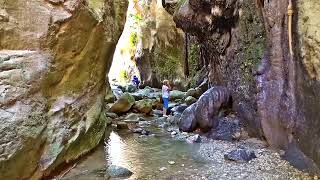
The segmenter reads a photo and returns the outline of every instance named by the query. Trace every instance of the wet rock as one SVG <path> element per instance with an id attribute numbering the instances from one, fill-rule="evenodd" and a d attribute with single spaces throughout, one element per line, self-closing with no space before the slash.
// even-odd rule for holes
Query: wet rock
<path id="1" fill-rule="evenodd" d="M 256 156 L 254 152 L 254 151 L 246 149 L 242 149 L 242 148 L 240 149 L 232 150 L 231 152 L 224 154 L 224 158 L 227 160 L 239 162 L 247 162 L 255 158 L 256 158 Z"/>
<path id="2" fill-rule="evenodd" d="M 188 96 L 185 100 L 185 102 L 188 106 L 196 102 L 197 100 L 197 99 L 191 96 Z"/>
<path id="3" fill-rule="evenodd" d="M 189 106 L 185 104 L 181 104 L 181 105 L 176 106 L 171 109 L 172 112 L 184 113 L 182 112 Z"/>
<path id="4" fill-rule="evenodd" d="M 133 92 L 137 91 L 137 87 L 133 85 L 130 84 L 125 87 L 125 92 L 133 93 Z"/>
<path id="5" fill-rule="evenodd" d="M 117 122 L 117 129 L 128 129 L 128 124 L 125 122 L 119 121 L 121 122 Z"/>
<path id="6" fill-rule="evenodd" d="M 129 111 L 133 105 L 134 105 L 135 101 L 134 97 L 128 93 L 123 93 L 120 97 L 111 107 L 110 111 L 116 113 L 123 113 Z"/>
<path id="7" fill-rule="evenodd" d="M 143 99 L 143 100 L 136 101 L 133 107 L 133 109 L 138 111 L 139 112 L 146 114 L 149 114 L 152 110 L 152 100 L 147 99 Z"/>
<path id="8" fill-rule="evenodd" d="M 163 171 L 168 169 L 166 167 L 162 167 L 158 169 L 160 170 L 158 171 Z"/>
<path id="9" fill-rule="evenodd" d="M 131 123 L 137 123 L 139 122 L 142 115 L 143 114 L 132 113 L 130 113 L 124 117 L 123 120 L 124 122 Z"/>
<path id="10" fill-rule="evenodd" d="M 130 130 L 134 133 L 140 133 L 144 130 L 141 128 L 137 128 Z"/>
<path id="11" fill-rule="evenodd" d="M 162 116 L 163 114 L 164 113 L 160 110 L 154 110 L 153 109 L 152 114 L 158 116 Z"/>
<path id="12" fill-rule="evenodd" d="M 109 112 L 107 112 L 105 113 L 107 117 L 109 117 L 113 119 L 118 118 L 118 115 L 115 113 Z"/>
<path id="13" fill-rule="evenodd" d="M 196 127 L 195 114 L 196 104 L 191 105 L 191 106 L 184 110 L 181 116 L 179 126 L 179 130 L 182 131 L 189 132 L 195 129 Z"/>
<path id="14" fill-rule="evenodd" d="M 161 117 L 156 119 L 153 121 L 157 124 L 162 124 L 167 123 L 167 118 L 165 117 Z"/>
<path id="15" fill-rule="evenodd" d="M 172 116 L 171 115 L 167 118 L 167 122 L 172 125 L 178 125 L 179 124 L 181 115 L 180 114 L 176 114 Z"/>
<path id="16" fill-rule="evenodd" d="M 170 92 L 170 100 L 175 101 L 173 100 L 179 99 L 183 99 L 184 98 L 186 93 L 181 91 L 175 90 L 171 91 Z"/>
<path id="17" fill-rule="evenodd" d="M 201 142 L 201 136 L 198 134 L 194 135 L 193 135 L 187 138 L 186 141 L 189 143 L 197 143 Z"/>
<path id="18" fill-rule="evenodd" d="M 151 122 L 149 121 L 139 121 L 138 125 L 140 126 L 138 127 L 145 127 L 151 125 Z"/>
<path id="19" fill-rule="evenodd" d="M 108 174 L 111 178 L 124 177 L 128 177 L 132 175 L 133 173 L 128 169 L 120 166 L 110 165 L 107 169 L 107 176 Z"/>

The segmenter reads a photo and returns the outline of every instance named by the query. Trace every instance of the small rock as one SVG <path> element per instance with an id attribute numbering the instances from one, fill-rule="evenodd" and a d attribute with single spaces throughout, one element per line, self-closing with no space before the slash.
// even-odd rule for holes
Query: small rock
<path id="1" fill-rule="evenodd" d="M 128 129 L 128 124 L 124 122 L 117 122 L 117 128 L 120 129 Z"/>
<path id="2" fill-rule="evenodd" d="M 171 165 L 174 165 L 176 163 L 173 161 L 169 161 L 167 162 Z"/>
<path id="3" fill-rule="evenodd" d="M 170 135 L 174 135 L 173 136 L 177 134 L 178 133 L 174 131 L 170 133 L 172 134 Z"/>
<path id="4" fill-rule="evenodd" d="M 226 154 L 224 154 L 224 158 L 227 160 L 229 160 L 239 162 L 248 162 L 253 159 L 257 157 L 256 156 L 254 152 L 255 151 L 243 149 L 237 149 L 235 150 L 234 150 Z"/>
<path id="5" fill-rule="evenodd" d="M 105 114 L 106 116 L 111 118 L 114 119 L 118 117 L 119 116 L 115 113 L 110 112 L 106 112 Z"/>
<path id="6" fill-rule="evenodd" d="M 137 128 L 130 130 L 134 133 L 140 133 L 144 130 L 141 128 Z"/>
<path id="7" fill-rule="evenodd" d="M 182 164 L 180 165 L 183 167 L 186 165 Z"/>
<path id="8" fill-rule="evenodd" d="M 192 136 L 191 136 L 186 139 L 187 142 L 190 143 L 196 143 L 201 142 L 201 138 L 199 134 L 197 134 Z"/>
<path id="9" fill-rule="evenodd" d="M 162 167 L 158 169 L 160 170 L 158 171 L 163 171 L 168 169 L 166 167 Z"/>
<path id="10" fill-rule="evenodd" d="M 118 166 L 112 165 L 110 165 L 107 170 L 107 174 L 111 177 L 113 178 L 120 177 L 128 177 L 132 175 L 133 173 L 129 170 L 126 168 Z"/>

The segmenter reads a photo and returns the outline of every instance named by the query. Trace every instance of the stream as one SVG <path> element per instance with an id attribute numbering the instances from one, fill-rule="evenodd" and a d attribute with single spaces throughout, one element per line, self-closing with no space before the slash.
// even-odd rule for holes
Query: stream
<path id="1" fill-rule="evenodd" d="M 209 140 L 201 143 L 190 143 L 174 137 L 164 128 L 160 128 L 154 124 L 145 128 L 151 131 L 153 135 L 147 136 L 132 133 L 129 129 L 115 130 L 111 130 L 106 133 L 106 139 L 90 154 L 76 164 L 61 177 L 54 179 L 73 180 L 101 180 L 105 179 L 107 173 L 106 168 L 111 165 L 123 167 L 128 169 L 133 173 L 131 177 L 113 178 L 109 179 L 127 179 L 131 180 L 138 179 L 216 179 L 280 179 L 310 179 L 309 175 L 292 167 L 288 162 L 281 159 L 279 153 L 267 148 L 264 142 L 252 138 L 245 140 L 236 142 L 218 141 Z M 231 162 L 224 159 L 224 153 L 239 147 L 251 148 L 258 157 L 246 163 Z"/>

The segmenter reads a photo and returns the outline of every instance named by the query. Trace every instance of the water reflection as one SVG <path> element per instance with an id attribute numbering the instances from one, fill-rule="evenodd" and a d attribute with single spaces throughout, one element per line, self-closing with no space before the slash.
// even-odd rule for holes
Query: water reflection
<path id="1" fill-rule="evenodd" d="M 174 140 L 160 132 L 156 133 L 156 137 L 139 137 L 138 135 L 129 133 L 125 131 L 118 132 L 111 132 L 111 133 L 107 142 L 106 150 L 107 154 L 107 160 L 108 164 L 120 166 L 127 168 L 134 173 L 129 179 L 137 179 L 146 178 L 151 179 L 166 178 L 178 171 L 183 171 L 187 167 L 193 166 L 194 167 L 199 167 L 203 165 L 203 161 L 199 161 L 199 157 L 194 157 L 198 148 L 198 145 L 189 145 L 185 143 Z M 162 167 L 166 167 L 168 169 L 164 173 L 158 170 Z M 175 165 L 170 165 L 167 161 L 174 161 Z"/>

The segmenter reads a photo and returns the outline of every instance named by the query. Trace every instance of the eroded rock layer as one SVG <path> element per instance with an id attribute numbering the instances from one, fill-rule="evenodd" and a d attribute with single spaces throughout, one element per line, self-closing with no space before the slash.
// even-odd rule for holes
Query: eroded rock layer
<path id="1" fill-rule="evenodd" d="M 94 0 L 67 0 L 53 1 L 33 0 L 29 1 L 21 0 L 10 1 L 0 0 L 0 135 L 0 179 L 21 179 L 32 178 L 37 179 L 48 175 L 60 165 L 73 160 L 95 147 L 103 136 L 106 123 L 106 118 L 103 113 L 103 103 L 106 85 L 105 76 L 110 66 L 114 50 L 124 24 L 127 5 L 127 1 Z"/>

